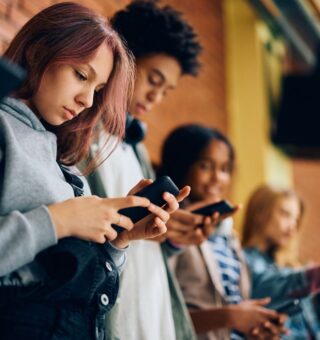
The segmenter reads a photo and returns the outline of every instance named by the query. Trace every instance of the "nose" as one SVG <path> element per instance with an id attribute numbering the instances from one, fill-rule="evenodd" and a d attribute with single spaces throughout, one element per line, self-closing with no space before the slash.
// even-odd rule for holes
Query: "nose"
<path id="1" fill-rule="evenodd" d="M 76 99 L 77 103 L 80 104 L 81 107 L 85 109 L 89 108 L 93 105 L 95 89 L 87 89 L 77 96 Z"/>
<path id="2" fill-rule="evenodd" d="M 151 89 L 147 94 L 147 100 L 153 104 L 159 104 L 162 100 L 164 96 L 163 93 L 162 89 Z"/>
<path id="3" fill-rule="evenodd" d="M 216 182 L 219 178 L 219 170 L 215 168 L 214 167 L 211 171 L 211 176 L 210 178 L 212 182 Z"/>
<path id="4" fill-rule="evenodd" d="M 297 221 L 293 220 L 295 221 L 290 221 L 288 224 L 288 231 L 291 233 L 289 234 L 293 234 L 296 230 L 297 226 Z"/>
<path id="5" fill-rule="evenodd" d="M 291 231 L 291 232 L 295 232 L 295 231 L 297 228 L 297 222 L 295 221 L 293 221 L 290 226 L 291 228 L 290 227 Z"/>

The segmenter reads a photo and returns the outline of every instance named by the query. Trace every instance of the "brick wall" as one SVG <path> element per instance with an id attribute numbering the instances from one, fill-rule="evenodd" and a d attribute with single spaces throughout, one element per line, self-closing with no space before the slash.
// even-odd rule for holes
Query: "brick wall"
<path id="1" fill-rule="evenodd" d="M 162 4 L 169 4 L 183 12 L 188 20 L 195 28 L 201 37 L 201 41 L 204 46 L 204 52 L 201 59 L 204 66 L 197 80 L 190 77 L 184 77 L 181 81 L 177 90 L 168 96 L 165 102 L 158 107 L 147 119 L 149 127 L 149 133 L 146 142 L 153 161 L 158 163 L 159 157 L 159 151 L 163 140 L 169 131 L 179 124 L 189 122 L 198 122 L 217 126 L 226 132 L 227 120 L 225 101 L 224 46 L 221 0 L 205 0 L 197 1 L 196 6 L 193 1 L 167 0 Z M 4 50 L 19 28 L 33 15 L 48 5 L 59 2 L 52 0 L 0 0 L 0 53 Z M 110 16 L 116 11 L 131 2 L 127 0 L 84 0 L 79 2 L 98 11 L 106 16 Z"/>
<path id="2" fill-rule="evenodd" d="M 225 92 L 225 62 L 223 20 L 222 9 L 222 0 L 204 0 L 192 1 L 168 0 L 162 2 L 169 4 L 182 11 L 200 35 L 204 50 L 202 57 L 203 68 L 198 78 L 186 77 L 182 79 L 177 89 L 148 117 L 149 133 L 146 142 L 151 154 L 152 160 L 157 163 L 159 159 L 159 151 L 163 140 L 170 130 L 180 124 L 188 122 L 197 122 L 216 126 L 226 132 L 227 128 L 227 120 Z M 318 215 L 320 208 L 319 186 L 314 183 L 320 183 L 320 165 L 313 162 L 294 161 L 294 172 L 295 186 L 307 203 L 307 210 L 305 222 L 302 231 L 302 237 L 301 256 L 302 260 L 316 259 L 320 262 L 320 253 L 318 245 L 319 225 L 319 219 Z M 52 0 L 0 0 L 0 54 L 4 50 L 19 28 L 33 15 L 48 5 L 59 2 Z M 127 4 L 130 0 L 80 0 L 80 2 L 94 9 L 107 16 L 111 16 L 114 12 Z"/>
<path id="3" fill-rule="evenodd" d="M 319 246 L 320 236 L 320 220 L 319 216 L 320 210 L 320 162 L 300 160 L 295 160 L 293 163 L 294 177 L 294 186 L 304 200 L 306 207 L 306 211 L 301 230 L 300 241 L 300 256 L 303 263 L 310 261 L 316 261 L 320 262 L 320 250 Z"/>
<path id="4" fill-rule="evenodd" d="M 148 119 L 150 133 L 146 141 L 149 150 L 153 161 L 158 163 L 159 155 L 159 150 L 163 140 L 170 130 L 180 124 L 192 122 L 196 122 L 218 127 L 225 132 L 227 131 L 227 123 L 225 83 L 225 63 L 224 40 L 222 1 L 218 0 L 203 0 L 195 2 L 189 1 L 172 0 L 167 2 L 184 13 L 186 17 L 199 34 L 204 50 L 201 59 L 203 66 L 197 79 L 188 76 L 182 78 L 177 89 L 169 95 L 163 103 L 152 113 Z"/>

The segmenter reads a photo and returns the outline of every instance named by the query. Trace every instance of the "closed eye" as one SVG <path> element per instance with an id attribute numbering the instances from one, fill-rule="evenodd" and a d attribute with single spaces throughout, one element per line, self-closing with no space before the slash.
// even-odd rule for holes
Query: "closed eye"
<path id="1" fill-rule="evenodd" d="M 95 89 L 95 93 L 99 93 L 104 87 L 104 85 L 100 86 L 99 87 Z"/>
<path id="2" fill-rule="evenodd" d="M 87 76 L 81 72 L 77 70 L 75 70 L 75 74 L 77 78 L 81 81 L 85 81 L 87 80 Z"/>

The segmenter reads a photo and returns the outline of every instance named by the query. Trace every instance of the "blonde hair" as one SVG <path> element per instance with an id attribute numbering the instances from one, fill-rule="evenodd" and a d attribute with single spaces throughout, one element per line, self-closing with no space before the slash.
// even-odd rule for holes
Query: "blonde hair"
<path id="1" fill-rule="evenodd" d="M 269 223 L 277 203 L 281 199 L 291 197 L 296 198 L 300 207 L 300 213 L 297 225 L 298 229 L 300 227 L 304 211 L 304 205 L 302 200 L 294 190 L 288 188 L 284 188 L 272 185 L 262 185 L 255 190 L 249 199 L 245 212 L 242 229 L 242 243 L 243 247 L 247 247 L 254 246 L 253 241 L 256 235 L 262 232 Z M 293 239 L 288 245 L 283 248 L 274 249 L 274 254 L 272 254 L 278 265 L 297 266 L 299 262 L 297 259 L 298 255 L 297 253 L 293 251 L 292 246 L 298 242 Z"/>

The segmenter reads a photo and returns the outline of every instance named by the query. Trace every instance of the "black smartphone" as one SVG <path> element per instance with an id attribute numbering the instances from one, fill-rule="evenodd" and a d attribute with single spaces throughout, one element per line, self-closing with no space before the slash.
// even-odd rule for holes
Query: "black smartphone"
<path id="1" fill-rule="evenodd" d="M 134 195 L 148 198 L 152 203 L 158 206 L 162 206 L 167 202 L 162 198 L 163 192 L 168 192 L 176 197 L 179 193 L 179 189 L 171 179 L 169 176 L 161 176 L 155 180 L 155 181 L 138 192 Z M 131 219 L 133 223 L 135 223 L 150 214 L 149 210 L 145 208 L 141 207 L 133 207 L 129 208 L 126 208 L 119 210 L 119 214 L 125 215 Z M 114 224 L 112 226 L 117 232 L 121 232 L 125 229 Z"/>
<path id="2" fill-rule="evenodd" d="M 2 57 L 1 59 L 0 57 L 0 99 L 9 94 L 20 85 L 25 78 L 25 71 L 20 67 L 19 66 L 9 62 L 8 60 Z"/>
<path id="3" fill-rule="evenodd" d="M 292 300 L 286 301 L 278 305 L 272 306 L 272 309 L 276 310 L 279 313 L 287 314 L 288 316 L 292 316 L 302 312 L 301 301 L 298 299 L 294 299 Z"/>
<path id="4" fill-rule="evenodd" d="M 226 200 L 222 200 L 222 201 L 217 202 L 198 209 L 192 211 L 192 213 L 198 214 L 206 216 L 210 216 L 214 213 L 218 211 L 220 215 L 223 215 L 231 213 L 235 211 L 237 209 L 227 201 Z"/>

